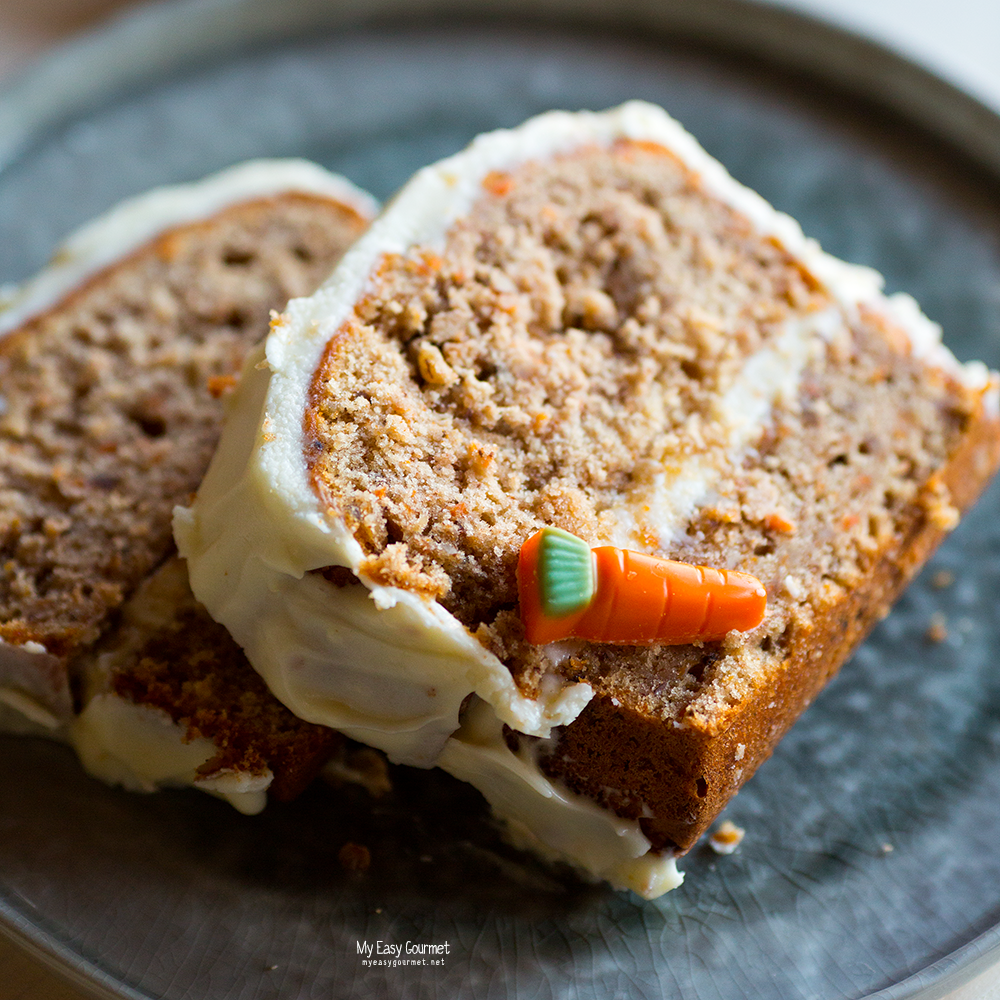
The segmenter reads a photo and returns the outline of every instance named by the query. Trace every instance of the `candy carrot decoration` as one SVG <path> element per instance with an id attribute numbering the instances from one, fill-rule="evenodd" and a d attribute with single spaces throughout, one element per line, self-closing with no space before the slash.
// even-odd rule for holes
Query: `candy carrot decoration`
<path id="1" fill-rule="evenodd" d="M 766 591 L 759 581 L 749 574 L 682 563 L 605 545 L 592 549 L 581 539 L 560 529 L 546 527 L 535 533 L 521 548 L 517 574 L 521 614 L 529 643 L 540 644 L 573 637 L 602 642 L 633 645 L 676 644 L 722 639 L 730 630 L 746 631 L 761 623 L 766 608 Z"/>

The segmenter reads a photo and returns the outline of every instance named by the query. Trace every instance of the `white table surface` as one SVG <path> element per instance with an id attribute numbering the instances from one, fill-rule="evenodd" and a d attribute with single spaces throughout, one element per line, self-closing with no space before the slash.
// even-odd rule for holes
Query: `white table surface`
<path id="1" fill-rule="evenodd" d="M 896 50 L 961 87 L 1000 112 L 1000 0 L 764 0 L 772 4 L 802 10 L 872 38 Z M 0 0 L 0 85 L 45 52 L 78 32 L 98 27 L 104 20 L 137 4 L 131 0 Z M 84 994 L 48 971 L 43 965 L 0 938 L 0 1000 L 83 1000 Z M 984 972 L 963 987 L 937 1000 L 1000 1000 L 1000 965 Z"/>
<path id="2" fill-rule="evenodd" d="M 868 36 L 922 64 L 1000 111 L 1000 0 L 765 0 L 775 5 L 801 10 Z"/>

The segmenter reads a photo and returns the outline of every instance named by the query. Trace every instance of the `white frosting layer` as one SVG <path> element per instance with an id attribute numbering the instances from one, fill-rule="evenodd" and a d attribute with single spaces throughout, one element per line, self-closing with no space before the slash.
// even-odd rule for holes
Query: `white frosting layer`
<path id="1" fill-rule="evenodd" d="M 127 200 L 72 233 L 58 249 L 49 265 L 24 285 L 0 291 L 0 337 L 53 306 L 87 280 L 170 228 L 207 219 L 231 205 L 288 192 L 300 192 L 328 197 L 353 209 L 368 220 L 379 210 L 373 198 L 341 176 L 335 175 L 308 161 L 295 159 L 247 161 L 192 183 L 162 187 Z M 0 641 L 0 700 L 34 725 L 52 730 L 69 720 L 72 708 L 63 663 L 35 641 L 17 647 Z M 14 728 L 14 723 L 0 718 L 0 732 Z"/>
<path id="2" fill-rule="evenodd" d="M 308 161 L 295 159 L 260 160 L 245 162 L 193 183 L 161 187 L 121 202 L 105 214 L 79 228 L 63 242 L 45 269 L 22 286 L 4 290 L 0 297 L 0 336 L 57 303 L 60 299 L 109 264 L 119 260 L 169 228 L 207 218 L 231 205 L 294 190 L 329 197 L 354 209 L 365 218 L 372 218 L 379 209 L 372 197 L 346 180 Z"/>
<path id="3" fill-rule="evenodd" d="M 199 737 L 185 742 L 184 731 L 162 710 L 132 703 L 113 694 L 104 693 L 93 697 L 79 716 L 70 723 L 69 736 L 84 768 L 92 775 L 108 783 L 122 786 L 131 791 L 151 792 L 163 787 L 194 787 L 226 800 L 241 812 L 251 815 L 260 812 L 266 804 L 266 790 L 274 777 L 269 770 L 259 775 L 222 771 L 201 778 L 197 770 L 215 755 L 216 749 L 212 741 Z"/>
<path id="4" fill-rule="evenodd" d="M 761 233 L 774 236 L 824 284 L 848 313 L 863 305 L 891 314 L 909 331 L 914 350 L 976 385 L 983 384 L 978 368 L 962 368 L 940 343 L 939 331 L 903 298 L 884 299 L 878 273 L 835 260 L 805 238 L 797 224 L 738 183 L 661 109 L 635 101 L 605 114 L 550 112 L 516 129 L 480 136 L 466 151 L 419 172 L 341 262 L 331 279 L 311 298 L 295 300 L 272 328 L 263 357 L 252 358 L 232 403 L 222 443 L 192 509 L 176 511 L 175 533 L 197 596 L 229 628 L 278 697 L 297 714 L 383 749 L 396 761 L 443 767 L 481 789 L 499 815 L 549 850 L 602 877 L 651 897 L 677 883 L 673 860 L 650 854 L 640 829 L 553 785 L 508 749 L 499 735 L 501 721 L 524 733 L 546 737 L 552 726 L 572 722 L 591 697 L 587 685 L 545 685 L 537 703 L 520 696 L 506 668 L 438 604 L 362 577 L 360 547 L 343 522 L 322 509 L 310 484 L 303 455 L 302 422 L 312 379 L 328 340 L 349 317 L 385 253 L 404 253 L 415 245 L 441 249 L 449 228 L 480 198 L 485 175 L 590 145 L 608 145 L 621 138 L 651 141 L 670 149 L 698 174 L 707 190 L 745 215 Z M 776 400 L 796 395 L 801 369 L 837 315 L 819 314 L 809 323 L 789 324 L 773 344 L 754 358 L 720 406 L 720 424 L 735 449 L 747 446 L 766 421 Z M 704 499 L 717 474 L 707 462 L 665 474 L 622 507 L 611 534 L 633 548 L 638 509 L 669 538 Z M 308 571 L 333 564 L 350 568 L 365 586 L 339 590 Z M 460 705 L 472 692 L 482 700 L 477 723 L 458 731 Z"/>
<path id="5" fill-rule="evenodd" d="M 275 695 L 302 719 L 333 728 L 386 752 L 394 762 L 432 767 L 448 737 L 458 728 L 461 703 L 473 692 L 493 707 L 500 719 L 519 731 L 542 737 L 575 719 L 591 697 L 590 685 L 564 685 L 537 701 L 521 696 L 507 668 L 436 602 L 427 601 L 410 592 L 365 580 L 365 587 L 337 588 L 309 570 L 338 564 L 359 571 L 363 551 L 344 524 L 321 511 L 305 475 L 300 441 L 301 414 L 269 406 L 276 378 L 261 362 L 260 350 L 249 359 L 227 418 L 223 447 L 218 449 L 193 508 L 175 511 L 175 535 L 188 564 L 193 592 L 242 646 Z M 312 370 L 301 369 L 298 377 L 309 380 Z M 285 358 L 296 355 L 291 344 Z"/>
<path id="6" fill-rule="evenodd" d="M 0 733 L 53 736 L 59 735 L 64 718 L 57 716 L 38 700 L 27 695 L 22 689 L 9 685 L 0 688 Z"/>
<path id="7" fill-rule="evenodd" d="M 30 641 L 18 646 L 0 640 L 0 701 L 36 725 L 52 730 L 56 729 L 69 718 L 72 708 L 68 679 L 62 660 L 51 654 L 39 643 Z M 0 720 L 0 733 L 11 728 Z"/>
<path id="8" fill-rule="evenodd" d="M 217 754 L 217 747 L 207 737 L 187 738 L 186 727 L 174 722 L 165 710 L 129 701 L 113 691 L 112 679 L 117 672 L 131 669 L 151 636 L 174 624 L 179 610 L 192 604 L 183 561 L 173 558 L 148 577 L 121 609 L 121 623 L 103 650 L 80 664 L 80 685 L 84 708 L 65 731 L 84 768 L 96 778 L 136 791 L 151 792 L 160 787 L 192 787 L 226 799 L 240 811 L 249 814 L 259 812 L 266 803 L 266 790 L 274 779 L 270 770 L 254 775 L 222 769 L 201 776 L 198 771 Z"/>
<path id="9" fill-rule="evenodd" d="M 673 857 L 649 853 L 650 844 L 635 822 L 621 819 L 589 799 L 575 794 L 545 778 L 530 752 L 512 753 L 503 738 L 501 725 L 486 703 L 475 702 L 465 714 L 462 726 L 445 745 L 438 762 L 443 769 L 480 789 L 496 815 L 506 823 L 512 842 L 554 860 L 567 861 L 619 889 L 629 889 L 646 898 L 655 898 L 684 881 Z"/>
<path id="10" fill-rule="evenodd" d="M 757 438 L 776 404 L 793 402 L 797 395 L 802 372 L 822 344 L 838 326 L 840 316 L 834 308 L 805 318 L 787 321 L 772 343 L 752 356 L 726 393 L 718 400 L 714 417 L 721 442 L 713 448 L 684 457 L 684 461 L 658 471 L 650 484 L 643 484 L 630 495 L 627 503 L 615 509 L 613 527 L 607 540 L 622 548 L 640 549 L 648 547 L 651 531 L 662 546 L 682 536 L 686 525 L 721 478 L 725 460 L 741 455 Z"/>

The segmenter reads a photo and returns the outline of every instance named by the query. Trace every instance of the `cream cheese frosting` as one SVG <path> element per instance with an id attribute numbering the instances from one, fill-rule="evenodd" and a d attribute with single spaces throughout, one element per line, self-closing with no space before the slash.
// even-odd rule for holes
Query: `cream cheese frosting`
<path id="1" fill-rule="evenodd" d="M 160 187 L 121 202 L 106 213 L 77 229 L 61 244 L 46 267 L 38 275 L 24 284 L 0 290 L 0 336 L 55 305 L 60 299 L 102 269 L 124 257 L 169 228 L 205 219 L 229 206 L 294 190 L 333 198 L 368 218 L 377 214 L 378 206 L 372 197 L 341 176 L 332 174 L 310 161 L 298 159 L 258 159 L 238 164 L 195 182 Z"/>
<path id="2" fill-rule="evenodd" d="M 0 641 L 0 701 L 11 713 L 21 717 L 17 725 L 29 722 L 45 731 L 56 731 L 69 716 L 72 710 L 72 701 L 65 669 L 61 660 L 49 653 L 42 644 L 32 641 L 17 645 Z M 0 733 L 14 728 L 12 720 L 0 717 Z"/>
<path id="3" fill-rule="evenodd" d="M 259 813 L 266 804 L 266 791 L 274 777 L 269 770 L 256 776 L 224 770 L 203 777 L 198 771 L 217 753 L 214 744 L 201 736 L 187 741 L 184 732 L 163 710 L 131 703 L 112 693 L 94 695 L 79 716 L 69 724 L 69 738 L 85 770 L 102 781 L 138 792 L 152 792 L 164 787 L 191 787 L 222 798 L 245 814 Z"/>
<path id="4" fill-rule="evenodd" d="M 636 823 L 621 819 L 585 797 L 573 793 L 544 775 L 535 761 L 539 745 L 513 753 L 504 741 L 500 722 L 486 703 L 476 700 L 463 715 L 461 727 L 448 740 L 438 760 L 439 767 L 479 788 L 495 813 L 505 824 L 510 841 L 553 860 L 566 861 L 618 889 L 629 889 L 646 898 L 655 898 L 684 881 L 673 856 L 655 854 Z"/>
<path id="5" fill-rule="evenodd" d="M 883 298 L 877 272 L 840 262 L 804 237 L 799 225 L 737 182 L 661 109 L 637 101 L 603 114 L 549 112 L 514 130 L 481 135 L 467 150 L 419 172 L 347 255 L 328 282 L 311 298 L 295 300 L 275 323 L 262 351 L 249 361 L 231 407 L 220 447 L 193 506 L 175 513 L 175 534 L 197 596 L 232 633 L 279 699 L 298 715 L 385 750 L 395 762 L 440 766 L 479 787 L 500 817 L 546 852 L 568 859 L 593 874 L 652 898 L 680 882 L 672 858 L 652 853 L 637 821 L 625 821 L 547 780 L 529 760 L 511 751 L 502 738 L 502 725 L 542 739 L 579 716 L 592 694 L 588 684 L 545 683 L 537 700 L 523 697 L 506 668 L 437 603 L 367 578 L 361 570 L 362 550 L 342 520 L 322 508 L 310 483 L 303 454 L 302 423 L 311 383 L 327 342 L 351 314 L 383 256 L 418 246 L 440 249 L 450 228 L 480 197 L 485 175 L 580 148 L 628 139 L 653 142 L 673 152 L 699 177 L 704 189 L 748 218 L 759 233 L 774 237 L 826 287 L 838 308 L 786 326 L 772 344 L 752 359 L 720 404 L 726 439 L 716 455 L 747 448 L 780 400 L 795 396 L 803 366 L 844 314 L 867 307 L 891 314 L 910 334 L 912 349 L 972 385 L 985 385 L 985 368 L 961 366 L 940 342 L 940 331 L 905 297 Z M 717 465 L 710 459 L 658 477 L 612 513 L 608 538 L 633 547 L 639 510 L 668 539 L 711 492 Z M 329 566 L 347 566 L 365 586 L 338 588 L 310 571 Z M 475 707 L 459 718 L 470 694 Z"/>
<path id="6" fill-rule="evenodd" d="M 646 483 L 641 483 L 621 506 L 615 508 L 606 528 L 606 541 L 623 548 L 649 549 L 649 538 L 655 537 L 663 544 L 680 537 L 685 525 L 703 503 L 719 480 L 726 462 L 742 455 L 758 436 L 775 405 L 791 403 L 796 398 L 803 370 L 838 328 L 841 315 L 831 307 L 800 319 L 786 320 L 770 345 L 752 355 L 717 404 L 714 420 L 721 430 L 720 441 L 700 452 L 685 456 L 684 461 L 661 469 Z"/>
<path id="7" fill-rule="evenodd" d="M 134 702 L 115 693 L 111 680 L 117 671 L 130 669 L 150 637 L 171 623 L 178 608 L 190 602 L 184 562 L 174 557 L 145 580 L 122 608 L 120 622 L 112 641 L 78 664 L 82 709 L 70 722 L 65 733 L 85 769 L 93 776 L 132 791 L 151 792 L 163 787 L 192 787 L 225 799 L 242 813 L 259 813 L 266 805 L 266 791 L 274 778 L 269 768 L 254 774 L 240 773 L 224 768 L 205 770 L 219 750 L 211 740 L 201 736 L 189 738 L 185 726 L 175 722 L 165 710 Z"/>
<path id="8" fill-rule="evenodd" d="M 298 159 L 258 159 L 235 165 L 196 182 L 161 187 L 124 201 L 72 233 L 59 247 L 49 264 L 35 277 L 19 286 L 0 289 L 0 337 L 58 304 L 68 294 L 108 266 L 124 258 L 168 229 L 209 218 L 231 205 L 295 191 L 332 198 L 370 219 L 379 209 L 373 198 L 343 177 L 331 173 L 309 161 Z M 5 706 L 0 731 L 9 731 L 29 725 L 35 730 L 54 732 L 67 721 L 73 709 L 64 663 L 36 642 L 14 645 L 0 641 L 0 702 Z M 0 392 L 0 411 L 4 404 Z"/>

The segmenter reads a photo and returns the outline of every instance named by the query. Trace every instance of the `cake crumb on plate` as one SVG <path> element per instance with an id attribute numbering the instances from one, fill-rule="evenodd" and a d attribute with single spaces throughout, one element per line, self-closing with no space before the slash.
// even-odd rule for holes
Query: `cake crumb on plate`
<path id="1" fill-rule="evenodd" d="M 734 852 L 745 836 L 745 829 L 737 826 L 730 820 L 724 820 L 712 833 L 709 838 L 709 845 L 717 854 L 728 855 Z"/>
<path id="2" fill-rule="evenodd" d="M 943 612 L 935 611 L 931 616 L 925 635 L 928 642 L 938 644 L 946 640 L 948 636 L 947 621 Z"/>

